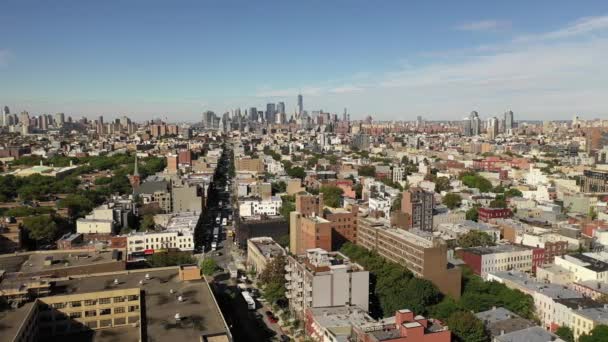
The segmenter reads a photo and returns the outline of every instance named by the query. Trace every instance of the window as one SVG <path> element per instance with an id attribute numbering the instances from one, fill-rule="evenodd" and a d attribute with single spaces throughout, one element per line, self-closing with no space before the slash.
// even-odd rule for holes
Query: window
<path id="1" fill-rule="evenodd" d="M 125 300 L 125 298 L 121 296 L 118 296 L 113 298 L 114 303 L 124 302 Z"/>
<path id="2" fill-rule="evenodd" d="M 85 300 L 84 303 L 85 306 L 91 306 L 96 304 L 96 300 Z"/>
<path id="3" fill-rule="evenodd" d="M 111 309 L 109 308 L 104 308 L 106 309 L 101 309 L 99 313 L 99 315 L 110 315 L 111 313 Z"/>
<path id="4" fill-rule="evenodd" d="M 57 309 L 62 309 L 66 307 L 66 303 L 62 303 L 64 302 L 60 303 L 57 303 L 51 304 L 51 307 Z"/>
<path id="5" fill-rule="evenodd" d="M 139 299 L 139 296 L 137 295 L 129 295 L 128 297 L 128 301 L 134 301 Z"/>
<path id="6" fill-rule="evenodd" d="M 96 310 L 89 310 L 85 311 L 85 317 L 93 317 L 97 315 Z"/>
<path id="7" fill-rule="evenodd" d="M 110 304 L 111 302 L 111 298 L 107 297 L 109 298 L 100 298 L 99 300 L 99 304 Z"/>
<path id="8" fill-rule="evenodd" d="M 114 309 L 114 313 L 117 314 L 124 313 L 125 311 L 125 307 L 115 307 Z"/>
<path id="9" fill-rule="evenodd" d="M 73 319 L 74 318 L 78 318 L 82 317 L 82 313 L 80 312 L 71 312 L 69 316 L 69 317 Z"/>
<path id="10" fill-rule="evenodd" d="M 128 309 L 129 312 L 134 312 L 139 310 L 139 306 L 137 305 L 133 306 L 129 306 Z"/>

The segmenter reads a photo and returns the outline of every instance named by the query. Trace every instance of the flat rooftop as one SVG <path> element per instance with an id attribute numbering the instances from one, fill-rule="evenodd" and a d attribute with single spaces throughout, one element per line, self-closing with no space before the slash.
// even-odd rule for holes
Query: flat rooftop
<path id="1" fill-rule="evenodd" d="M 183 282 L 179 280 L 178 268 L 160 270 L 149 269 L 140 271 L 120 272 L 111 275 L 78 277 L 56 281 L 53 290 L 53 295 L 75 294 L 123 289 L 138 288 L 142 290 L 144 294 L 141 298 L 142 318 L 141 324 L 145 327 L 145 335 L 142 340 L 147 342 L 166 341 L 182 342 L 191 341 L 200 341 L 201 335 L 222 335 L 227 333 L 224 320 L 209 288 L 203 279 Z M 118 327 L 114 328 L 85 332 L 61 337 L 63 342 L 72 341 L 99 341 L 103 342 L 118 341 L 140 341 L 139 328 L 133 327 Z M 0 312 L 0 333 L 1 337 L 14 336 L 27 316 L 28 311 L 34 303 L 28 303 L 19 309 Z M 181 321 L 175 321 L 175 313 L 180 313 Z M 179 295 L 183 297 L 183 302 L 178 300 Z M 145 280 L 148 273 L 149 279 Z M 143 284 L 139 283 L 144 280 Z"/>
<path id="2" fill-rule="evenodd" d="M 26 273 L 60 269 L 68 267 L 83 266 L 99 263 L 112 262 L 112 250 L 97 252 L 76 251 L 61 253 L 36 253 L 30 254 L 26 261 L 21 266 L 19 272 Z M 48 257 L 51 257 L 53 262 L 49 265 L 45 265 L 45 261 Z"/>

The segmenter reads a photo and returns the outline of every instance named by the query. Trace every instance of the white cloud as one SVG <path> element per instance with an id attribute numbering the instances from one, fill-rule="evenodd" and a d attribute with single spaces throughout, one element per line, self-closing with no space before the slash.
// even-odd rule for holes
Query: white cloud
<path id="1" fill-rule="evenodd" d="M 511 22 L 502 20 L 482 20 L 480 21 L 470 22 L 459 25 L 455 27 L 457 30 L 466 31 L 494 31 L 511 28 Z"/>
<path id="2" fill-rule="evenodd" d="M 428 118 L 443 119 L 457 119 L 474 109 L 486 116 L 496 115 L 509 108 L 513 109 L 520 118 L 539 119 L 569 118 L 575 113 L 595 117 L 608 115 L 608 109 L 605 104 L 605 86 L 608 81 L 608 36 L 608 16 L 585 18 L 557 30 L 539 34 L 515 37 L 503 43 L 458 50 L 452 59 L 449 52 L 435 58 L 425 58 L 425 63 L 407 65 L 387 73 L 371 75 L 366 79 L 356 79 L 345 85 L 310 87 L 317 89 L 313 103 L 320 107 L 337 111 L 346 104 L 354 114 L 361 117 L 370 113 L 381 119 L 410 119 L 422 113 L 430 113 Z M 284 95 L 293 96 L 298 92 L 291 92 Z"/>
<path id="3" fill-rule="evenodd" d="M 597 16 L 595 17 L 588 17 L 582 18 L 563 28 L 544 33 L 532 35 L 526 35 L 518 37 L 513 42 L 530 42 L 544 40 L 553 40 L 569 38 L 589 34 L 591 33 L 604 32 L 608 29 L 608 16 Z"/>

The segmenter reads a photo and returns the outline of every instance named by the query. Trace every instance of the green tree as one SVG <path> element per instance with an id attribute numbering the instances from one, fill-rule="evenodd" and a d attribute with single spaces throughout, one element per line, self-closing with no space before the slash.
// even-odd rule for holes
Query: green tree
<path id="1" fill-rule="evenodd" d="M 492 188 L 492 184 L 490 181 L 474 172 L 462 172 L 459 177 L 463 184 L 470 188 L 477 188 L 481 192 L 489 192 Z"/>
<path id="2" fill-rule="evenodd" d="M 489 204 L 491 208 L 506 208 L 507 206 L 507 204 L 504 198 L 498 198 L 498 197 L 493 200 Z"/>
<path id="3" fill-rule="evenodd" d="M 469 220 L 477 222 L 478 220 L 478 207 L 475 206 L 466 211 L 466 219 Z"/>
<path id="4" fill-rule="evenodd" d="M 154 230 L 155 226 L 154 217 L 153 215 L 144 215 L 141 221 L 141 229 L 144 230 Z"/>
<path id="5" fill-rule="evenodd" d="M 458 238 L 457 242 L 460 247 L 466 248 L 478 246 L 494 246 L 494 240 L 492 236 L 484 232 L 473 230 L 467 233 L 462 235 Z"/>
<path id="6" fill-rule="evenodd" d="M 284 199 L 280 210 L 280 214 L 289 222 L 290 218 L 290 213 L 295 210 L 295 203 L 292 201 L 286 201 Z"/>
<path id="7" fill-rule="evenodd" d="M 505 192 L 504 194 L 506 198 L 517 197 L 522 197 L 523 195 L 523 194 L 520 190 L 513 188 L 511 188 L 506 191 Z"/>
<path id="8" fill-rule="evenodd" d="M 177 266 L 187 264 L 194 264 L 195 261 L 191 254 L 187 252 L 160 252 L 147 257 L 146 260 L 150 267 L 162 267 Z"/>
<path id="9" fill-rule="evenodd" d="M 28 232 L 29 233 L 29 237 L 39 242 L 52 242 L 58 234 L 58 228 L 52 217 L 49 215 L 41 215 L 39 216 L 32 216 L 24 218 L 23 225 Z"/>
<path id="10" fill-rule="evenodd" d="M 448 191 L 452 189 L 450 185 L 450 180 L 446 177 L 437 177 L 435 181 L 435 190 L 437 193 L 441 193 L 443 191 Z"/>
<path id="11" fill-rule="evenodd" d="M 555 334 L 565 341 L 568 342 L 574 342 L 574 335 L 572 329 L 566 326 L 560 326 L 555 332 Z"/>
<path id="12" fill-rule="evenodd" d="M 217 269 L 217 264 L 215 260 L 211 258 L 206 258 L 202 261 L 200 266 L 204 275 L 209 276 L 213 275 Z"/>
<path id="13" fill-rule="evenodd" d="M 462 199 L 460 195 L 455 193 L 448 193 L 443 197 L 442 202 L 445 205 L 451 210 L 461 206 L 462 200 Z"/>
<path id="14" fill-rule="evenodd" d="M 603 342 L 608 341 L 608 325 L 598 325 L 592 330 L 591 330 L 589 334 L 585 334 L 579 337 L 579 342 Z"/>
<path id="15" fill-rule="evenodd" d="M 336 207 L 340 207 L 343 191 L 340 187 L 332 186 L 322 186 L 318 191 L 323 194 L 323 201 L 325 205 L 336 208 Z"/>
<path id="16" fill-rule="evenodd" d="M 285 171 L 290 177 L 294 178 L 298 178 L 303 179 L 306 177 L 306 173 L 304 169 L 301 167 L 293 167 Z"/>
<path id="17" fill-rule="evenodd" d="M 71 194 L 58 202 L 58 208 L 67 208 L 70 218 L 74 219 L 83 217 L 94 209 L 94 205 L 89 199 L 82 195 L 78 194 Z"/>
<path id="18" fill-rule="evenodd" d="M 375 177 L 375 166 L 371 165 L 365 165 L 358 168 L 358 175 L 360 176 L 371 177 Z"/>
<path id="19" fill-rule="evenodd" d="M 272 194 L 283 193 L 286 191 L 287 186 L 285 182 L 283 181 L 278 181 L 276 182 L 272 182 L 271 185 Z"/>
<path id="20" fill-rule="evenodd" d="M 470 312 L 468 311 L 459 311 L 451 314 L 448 318 L 446 322 L 454 336 L 456 341 L 463 342 L 483 342 L 490 341 L 485 331 L 483 323 Z"/>
<path id="21" fill-rule="evenodd" d="M 400 210 L 402 205 L 402 200 L 403 194 L 400 192 L 394 200 L 391 206 L 391 210 L 392 212 Z"/>
<path id="22" fill-rule="evenodd" d="M 353 191 L 354 189 L 355 193 L 357 199 L 361 199 L 362 197 L 362 192 L 363 188 L 362 184 L 358 183 L 353 186 Z"/>
<path id="23" fill-rule="evenodd" d="M 263 271 L 259 274 L 258 279 L 263 288 L 264 297 L 271 303 L 275 303 L 281 300 L 285 299 L 285 267 L 287 264 L 286 256 L 280 255 L 272 259 L 266 266 Z"/>

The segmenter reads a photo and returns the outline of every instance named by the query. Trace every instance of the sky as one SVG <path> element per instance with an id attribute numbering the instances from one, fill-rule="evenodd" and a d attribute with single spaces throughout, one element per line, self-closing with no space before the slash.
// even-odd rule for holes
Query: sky
<path id="1" fill-rule="evenodd" d="M 211 110 L 220 113 L 239 107 L 264 109 L 267 102 L 285 102 L 288 113 L 294 113 L 297 93 L 303 94 L 306 111 L 321 110 L 342 114 L 345 107 L 354 119 L 371 115 L 377 120 L 414 120 L 418 114 L 428 120 L 458 120 L 474 109 L 487 118 L 513 109 L 516 120 L 571 119 L 576 113 L 583 118 L 608 118 L 608 1 L 517 0 L 500 2 L 475 0 L 451 1 L 356 0 L 264 1 L 199 0 L 195 1 L 119 0 L 93 1 L 71 0 L 4 0 L 0 2 L 0 106 L 8 105 L 13 113 L 26 110 L 33 114 L 63 112 L 74 117 L 103 115 L 107 117 L 128 116 L 137 120 L 166 118 L 170 121 L 200 121 L 202 111 Z"/>

